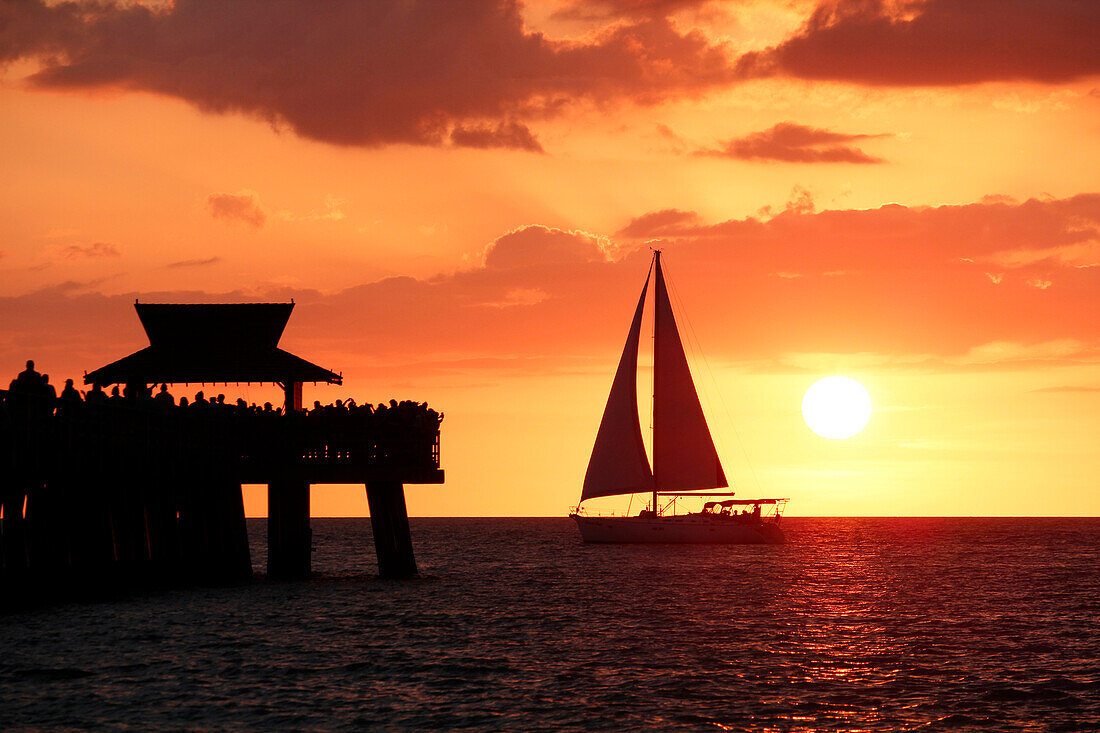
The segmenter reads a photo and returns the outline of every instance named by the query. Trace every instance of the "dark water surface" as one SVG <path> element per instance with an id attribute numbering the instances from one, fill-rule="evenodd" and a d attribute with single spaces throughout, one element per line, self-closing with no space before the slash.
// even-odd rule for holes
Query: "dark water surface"
<path id="1" fill-rule="evenodd" d="M 315 567 L 324 576 L 309 582 L 176 591 L 96 603 L 74 603 L 0 616 L 0 728 L 313 728 L 555 730 L 1037 730 L 1100 731 L 1100 519 L 801 519 L 784 520 L 790 543 L 780 547 L 694 546 L 584 546 L 568 519 L 421 519 L 412 521 L 421 581 L 376 581 L 368 520 L 315 520 Z M 252 522 L 254 563 L 263 568 L 263 520 Z"/>

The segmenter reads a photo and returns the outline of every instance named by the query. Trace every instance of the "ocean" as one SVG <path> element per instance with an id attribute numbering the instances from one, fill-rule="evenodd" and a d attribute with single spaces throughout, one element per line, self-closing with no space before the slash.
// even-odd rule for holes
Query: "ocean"
<path id="1" fill-rule="evenodd" d="M 71 602 L 0 615 L 0 729 L 126 728 L 165 729 L 579 730 L 888 731 L 921 730 L 1100 731 L 1100 519 L 787 518 L 785 546 L 586 546 L 568 519 L 412 519 L 412 532 L 422 578 L 408 581 L 376 580 L 369 519 L 314 519 L 314 581 L 148 592 L 108 601 Z M 255 569 L 264 568 L 265 520 L 249 520 Z"/>

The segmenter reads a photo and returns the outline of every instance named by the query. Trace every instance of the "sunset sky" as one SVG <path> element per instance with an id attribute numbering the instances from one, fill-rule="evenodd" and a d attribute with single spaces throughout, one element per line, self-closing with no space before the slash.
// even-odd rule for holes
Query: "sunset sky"
<path id="1" fill-rule="evenodd" d="M 442 412 L 444 485 L 406 488 L 411 515 L 564 515 L 576 500 L 608 390 L 653 247 L 660 247 L 703 401 L 727 474 L 740 494 L 791 497 L 790 515 L 1099 515 L 1100 497 L 1100 4 L 1096 0 L 745 1 L 621 0 L 315 2 L 284 0 L 70 3 L 0 0 L 0 373 L 13 377 L 30 357 L 58 384 L 147 345 L 132 303 L 296 301 L 282 347 L 344 375 L 343 387 L 306 385 L 305 401 L 424 399 Z M 875 409 L 866 430 L 844 441 L 819 438 L 801 420 L 801 396 L 814 381 L 831 373 L 853 377 L 869 390 Z M 313 516 L 365 515 L 363 487 L 315 487 Z M 273 391 L 231 386 L 215 390 L 261 402 Z M 266 512 L 262 489 L 245 490 L 250 514 Z"/>

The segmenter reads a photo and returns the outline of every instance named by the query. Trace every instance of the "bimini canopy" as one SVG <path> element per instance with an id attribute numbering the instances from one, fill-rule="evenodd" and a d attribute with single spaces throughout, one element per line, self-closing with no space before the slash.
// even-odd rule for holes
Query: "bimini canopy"
<path id="1" fill-rule="evenodd" d="M 278 348 L 278 342 L 295 304 L 290 303 L 213 304 L 134 304 L 150 342 L 150 346 L 86 374 L 84 380 L 88 384 L 240 382 L 311 382 L 342 383 L 342 376 Z"/>

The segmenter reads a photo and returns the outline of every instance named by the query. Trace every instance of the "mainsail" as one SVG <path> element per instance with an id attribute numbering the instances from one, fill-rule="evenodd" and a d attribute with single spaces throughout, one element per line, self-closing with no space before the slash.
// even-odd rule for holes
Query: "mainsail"
<path id="1" fill-rule="evenodd" d="M 675 322 L 660 262 L 660 252 L 655 252 L 654 392 L 653 433 L 654 462 L 652 471 L 646 455 L 639 422 L 637 398 L 637 366 L 641 324 L 650 275 L 646 278 L 603 415 L 583 485 L 581 499 L 638 492 L 691 490 L 724 487 L 728 485 L 701 408 Z"/>
<path id="2" fill-rule="evenodd" d="M 640 429 L 637 399 L 636 375 L 642 317 L 649 279 L 647 274 L 602 418 L 586 474 L 580 501 L 596 497 L 648 491 L 652 490 L 653 480 Z"/>
<path id="3" fill-rule="evenodd" d="M 674 491 L 717 488 L 728 485 L 698 398 L 674 318 L 660 262 L 660 252 L 656 252 L 654 352 L 653 463 L 655 491 Z"/>

